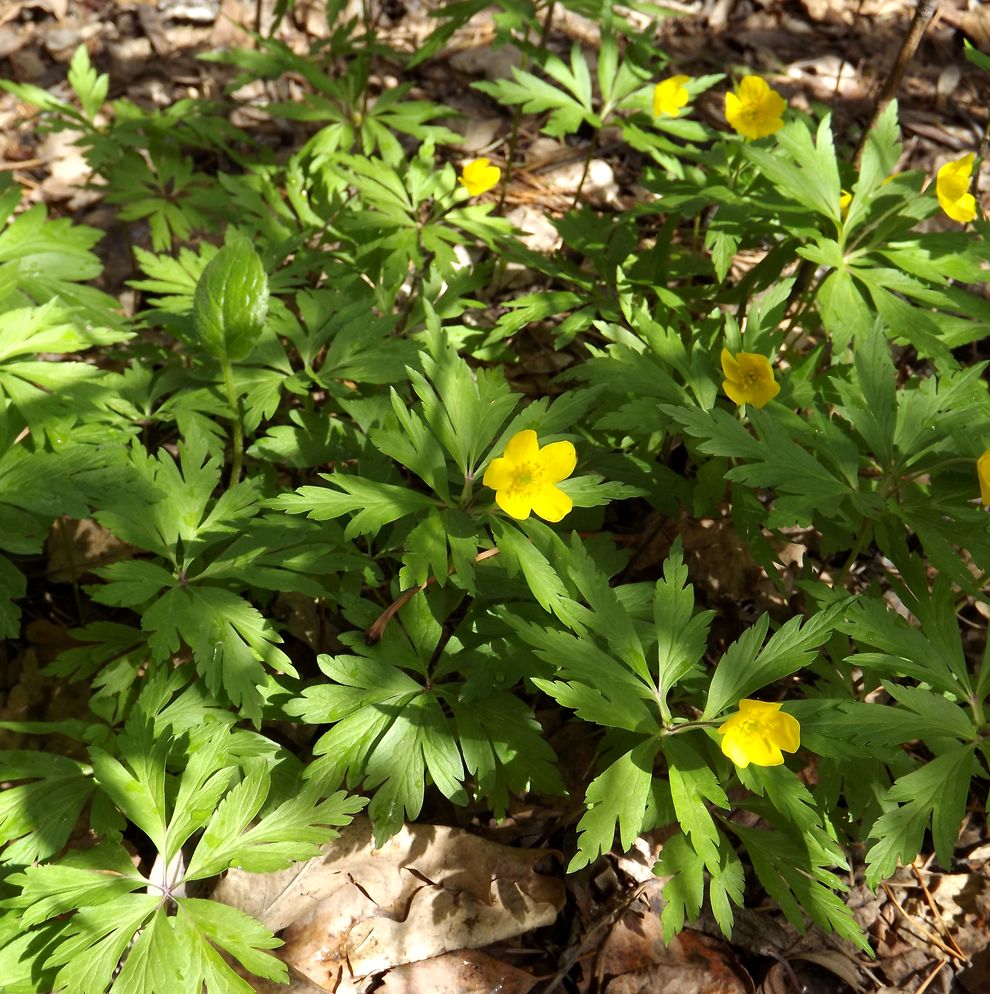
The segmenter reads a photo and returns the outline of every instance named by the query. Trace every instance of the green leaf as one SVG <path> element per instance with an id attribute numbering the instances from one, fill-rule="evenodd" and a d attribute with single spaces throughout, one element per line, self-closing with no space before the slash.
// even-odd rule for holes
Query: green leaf
<path id="1" fill-rule="evenodd" d="M 129 724 L 126 732 L 116 740 L 124 758 L 118 759 L 98 747 L 90 747 L 90 756 L 95 781 L 126 817 L 144 831 L 160 853 L 166 850 L 167 815 L 165 796 L 165 762 L 169 749 L 169 739 L 162 737 L 155 738 L 150 724 L 142 724 L 136 716 Z"/>
<path id="2" fill-rule="evenodd" d="M 671 795 L 678 823 L 688 838 L 693 848 L 712 872 L 719 867 L 719 832 L 708 809 L 708 802 L 724 809 L 729 809 L 728 799 L 708 764 L 692 746 L 678 737 L 666 737 L 661 745 L 667 758 Z"/>
<path id="3" fill-rule="evenodd" d="M 556 755 L 546 740 L 541 726 L 527 705 L 510 693 L 497 692 L 471 700 L 449 699 L 466 770 L 476 781 L 478 794 L 487 797 L 495 818 L 501 818 L 508 811 L 510 795 L 530 791 L 537 793 L 559 795 L 564 793 L 564 784 L 556 764 Z"/>
<path id="4" fill-rule="evenodd" d="M 805 930 L 804 914 L 823 929 L 851 942 L 869 955 L 874 954 L 851 910 L 836 892 L 847 889 L 840 880 L 811 856 L 801 835 L 791 832 L 744 828 L 733 821 L 729 827 L 745 846 L 760 882 L 791 923 L 803 934 Z"/>
<path id="5" fill-rule="evenodd" d="M 106 99 L 109 86 L 109 76 L 105 74 L 98 74 L 90 63 L 88 51 L 85 44 L 80 44 L 71 60 L 67 79 L 79 99 L 86 117 L 92 122 Z"/>
<path id="6" fill-rule="evenodd" d="M 755 163 L 788 200 L 793 200 L 836 223 L 840 222 L 839 200 L 840 183 L 829 114 L 820 122 L 814 142 L 806 124 L 802 121 L 791 122 L 777 133 L 777 148 L 771 150 L 749 143 L 740 146 L 744 155 Z"/>
<path id="7" fill-rule="evenodd" d="M 756 625 L 746 630 L 737 642 L 733 643 L 720 661 L 711 682 L 703 719 L 711 719 L 750 694 L 811 664 L 817 654 L 817 650 L 828 638 L 834 629 L 845 606 L 844 602 L 820 611 L 807 620 L 797 616 L 791 618 L 774 634 L 763 649 L 759 648 L 767 630 L 768 619 L 765 614 Z"/>
<path id="8" fill-rule="evenodd" d="M 321 800 L 317 786 L 310 784 L 303 788 L 299 795 L 283 803 L 249 828 L 267 798 L 270 788 L 270 776 L 264 763 L 254 763 L 244 780 L 227 793 L 212 815 L 189 862 L 185 879 L 194 880 L 217 875 L 233 866 L 260 873 L 283 869 L 292 863 L 318 856 L 320 845 L 339 835 L 329 826 L 344 826 L 368 802 L 363 798 L 349 798 L 341 791 Z"/>
<path id="9" fill-rule="evenodd" d="M 183 640 L 191 647 L 197 669 L 213 694 L 225 693 L 244 715 L 257 723 L 261 721 L 262 689 L 269 679 L 264 666 L 295 676 L 295 670 L 289 658 L 278 646 L 282 641 L 271 622 L 243 598 L 220 587 L 191 585 L 171 588 L 143 614 L 142 625 L 150 634 L 149 645 L 156 658 L 165 660 L 178 650 Z"/>
<path id="10" fill-rule="evenodd" d="M 183 953 L 188 959 L 187 976 L 195 982 L 189 985 L 189 991 L 198 993 L 204 980 L 208 990 L 234 991 L 249 994 L 253 990 L 249 984 L 242 982 L 211 946 L 218 946 L 235 958 L 251 973 L 285 984 L 289 979 L 286 965 L 266 951 L 282 945 L 282 941 L 276 938 L 255 919 L 233 907 L 210 900 L 191 898 L 178 898 L 175 918 L 176 936 Z"/>
<path id="11" fill-rule="evenodd" d="M 916 857 L 921 848 L 925 831 L 931 818 L 932 834 L 936 853 L 943 867 L 951 867 L 954 847 L 966 808 L 973 763 L 974 743 L 968 743 L 934 758 L 913 772 L 899 778 L 889 789 L 885 798 L 886 803 L 900 802 L 897 807 L 882 815 L 870 829 L 869 836 L 878 840 L 867 853 L 867 883 L 875 888 L 880 881 L 892 876 L 899 862 L 906 866 Z"/>
<path id="12" fill-rule="evenodd" d="M 434 501 L 427 496 L 406 488 L 340 473 L 320 474 L 339 490 L 310 486 L 299 487 L 293 494 L 284 494 L 269 502 L 269 506 L 294 514 L 306 514 L 310 519 L 318 521 L 330 520 L 355 512 L 345 528 L 345 540 L 358 535 L 374 536 L 383 526 L 407 515 L 434 508 Z"/>
<path id="13" fill-rule="evenodd" d="M 227 243 L 208 263 L 198 281 L 194 298 L 193 313 L 198 339 L 208 353 L 220 362 L 240 361 L 250 354 L 263 330 L 268 310 L 268 279 L 257 252 L 246 237 L 238 235 L 229 239 Z"/>
<path id="14" fill-rule="evenodd" d="M 110 989 L 110 994 L 172 994 L 176 989 L 185 955 L 175 935 L 172 919 L 159 910 L 137 936 L 135 941 L 128 951 L 124 964 Z M 190 984 L 183 984 L 186 990 L 190 989 Z"/>
<path id="15" fill-rule="evenodd" d="M 702 658 L 706 650 L 708 630 L 714 611 L 703 611 L 694 616 L 694 601 L 693 586 L 687 582 L 688 572 L 683 560 L 680 538 L 672 547 L 663 568 L 663 578 L 657 582 L 653 599 L 653 613 L 657 642 L 660 707 L 665 720 L 671 718 L 667 698 L 670 691 Z"/>
<path id="16" fill-rule="evenodd" d="M 669 878 L 663 886 L 664 907 L 661 916 L 665 943 L 669 941 L 674 935 L 681 931 L 688 920 L 694 922 L 699 915 L 704 898 L 705 862 L 690 845 L 685 835 L 679 832 L 665 842 L 659 858 L 652 869 L 655 875 Z"/>
<path id="17" fill-rule="evenodd" d="M 555 569 L 539 549 L 514 526 L 496 519 L 493 523 L 497 545 L 510 576 L 521 571 L 531 592 L 538 602 L 546 611 L 555 615 L 568 626 L 579 630 L 583 627 L 579 621 L 575 603 L 569 595 L 566 587 Z"/>
<path id="18" fill-rule="evenodd" d="M 0 794 L 0 845 L 4 845 L 0 863 L 25 865 L 47 859 L 62 849 L 78 823 L 82 809 L 93 790 L 93 781 L 83 774 L 81 765 L 67 758 L 42 752 L 0 751 L 0 778 L 9 785 Z M 10 787 L 10 781 L 30 778 L 33 782 Z"/>
<path id="19" fill-rule="evenodd" d="M 578 825 L 578 849 L 567 868 L 569 873 L 589 864 L 612 848 L 617 824 L 623 849 L 629 850 L 642 828 L 652 783 L 653 764 L 658 748 L 657 740 L 647 740 L 624 753 L 592 781 L 587 790 L 585 800 L 587 810 Z"/>

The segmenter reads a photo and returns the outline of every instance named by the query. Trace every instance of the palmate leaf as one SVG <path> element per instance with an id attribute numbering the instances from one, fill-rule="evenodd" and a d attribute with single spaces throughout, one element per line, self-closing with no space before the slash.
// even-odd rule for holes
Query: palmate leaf
<path id="1" fill-rule="evenodd" d="M 268 502 L 268 506 L 294 514 L 306 514 L 310 519 L 318 521 L 330 520 L 349 514 L 353 515 L 346 525 L 344 536 L 347 540 L 357 535 L 375 536 L 383 526 L 408 515 L 427 510 L 434 506 L 434 501 L 427 496 L 407 488 L 341 473 L 320 474 L 338 489 L 324 487 L 304 486 L 289 494 L 284 494 Z"/>
<path id="2" fill-rule="evenodd" d="M 191 880 L 214 876 L 233 866 L 260 873 L 283 869 L 294 861 L 304 860 L 318 855 L 320 845 L 338 834 L 328 826 L 345 826 L 366 803 L 366 799 L 349 797 L 341 791 L 326 798 L 313 783 L 304 787 L 300 794 L 264 815 L 257 823 L 249 828 L 268 796 L 271 784 L 267 765 L 262 761 L 253 763 L 246 777 L 228 792 L 215 809 L 189 862 L 184 878 Z"/>
<path id="3" fill-rule="evenodd" d="M 601 121 L 594 112 L 590 73 L 585 58 L 576 44 L 572 50 L 570 67 L 555 55 L 548 55 L 542 68 L 565 89 L 561 89 L 527 71 L 512 66 L 513 80 L 502 79 L 491 82 L 475 82 L 473 86 L 506 105 L 521 105 L 524 113 L 539 113 L 547 110 L 552 111 L 542 132 L 553 137 L 562 137 L 576 131 L 582 122 L 586 121 L 594 127 L 601 127 Z"/>
<path id="4" fill-rule="evenodd" d="M 802 121 L 791 122 L 777 133 L 777 147 L 773 152 L 748 142 L 739 147 L 746 157 L 757 164 L 760 169 L 789 200 L 795 201 L 835 223 L 840 223 L 839 199 L 840 181 L 831 128 L 830 116 L 826 115 L 820 123 L 814 141 L 806 124 Z"/>
<path id="5" fill-rule="evenodd" d="M 769 895 L 777 904 L 791 923 L 802 933 L 805 929 L 804 918 L 805 914 L 824 930 L 835 933 L 871 955 L 873 951 L 850 909 L 837 893 L 847 889 L 840 879 L 811 855 L 803 837 L 793 832 L 745 828 L 734 822 L 728 826 L 745 846 L 757 876 Z"/>
<path id="6" fill-rule="evenodd" d="M 920 851 L 925 831 L 930 821 L 936 854 L 944 867 L 951 866 L 953 849 L 966 809 L 975 745 L 969 742 L 934 758 L 916 770 L 898 779 L 889 789 L 884 800 L 901 804 L 879 817 L 870 830 L 869 836 L 878 840 L 867 853 L 867 883 L 875 888 L 880 881 L 892 875 L 898 863 L 909 864 Z"/>
<path id="7" fill-rule="evenodd" d="M 653 611 L 657 640 L 660 707 L 665 719 L 670 717 L 666 699 L 670 691 L 703 657 L 707 643 L 708 628 L 714 615 L 714 611 L 703 611 L 695 615 L 693 586 L 687 582 L 688 572 L 683 560 L 679 537 L 664 564 L 662 579 L 657 581 L 653 602 Z"/>
<path id="8" fill-rule="evenodd" d="M 720 860 L 718 854 L 720 835 L 708 807 L 709 803 L 724 809 L 729 809 L 729 801 L 710 767 L 693 746 L 679 738 L 668 737 L 661 743 L 668 762 L 668 776 L 676 819 L 694 850 L 711 872 L 717 870 Z"/>
<path id="9" fill-rule="evenodd" d="M 623 849 L 628 850 L 642 829 L 653 782 L 653 763 L 660 744 L 657 739 L 647 739 L 622 754 L 591 782 L 585 796 L 586 812 L 578 824 L 578 848 L 567 869 L 571 872 L 587 865 L 612 848 L 617 824 Z"/>
<path id="10" fill-rule="evenodd" d="M 717 863 L 709 867 L 703 858 L 696 853 L 683 833 L 678 833 L 665 842 L 659 858 L 652 869 L 656 875 L 669 878 L 663 888 L 664 906 L 661 916 L 665 943 L 682 930 L 687 920 L 694 922 L 700 913 L 704 898 L 705 879 L 707 874 L 711 908 L 719 927 L 728 938 L 731 934 L 734 919 L 733 906 L 742 906 L 744 898 L 744 871 L 740 860 L 726 838 L 719 833 Z"/>
<path id="11" fill-rule="evenodd" d="M 67 758 L 39 751 L 27 752 L 12 750 L 0 752 L 0 779 L 8 785 L 0 794 L 0 846 L 4 847 L 0 853 L 0 864 L 26 865 L 48 858 L 62 849 L 77 824 L 84 805 L 93 791 L 93 780 L 84 774 L 81 764 Z M 11 787 L 11 781 L 29 781 Z"/>
<path id="12" fill-rule="evenodd" d="M 262 689 L 269 679 L 265 667 L 293 675 L 297 673 L 288 657 L 278 646 L 282 641 L 271 622 L 243 598 L 225 589 L 204 584 L 174 586 L 143 613 L 142 628 L 150 633 L 148 643 L 157 660 L 166 660 L 179 649 L 182 640 L 192 649 L 197 669 L 213 694 L 223 693 L 253 721 L 261 723 Z"/>
<path id="13" fill-rule="evenodd" d="M 430 691 L 386 658 L 388 647 L 384 642 L 362 658 L 351 656 L 319 657 L 320 667 L 333 682 L 305 689 L 301 698 L 286 705 L 286 712 L 313 723 L 336 722 L 317 742 L 313 752 L 320 757 L 307 768 L 307 776 L 332 790 L 346 778 L 348 788 L 362 783 L 376 792 L 367 812 L 373 821 L 376 844 L 380 845 L 398 831 L 405 819 L 414 819 L 421 810 L 428 775 L 446 796 L 463 805 L 468 798 L 462 786 L 465 774 L 452 725 L 434 691 Z"/>
<path id="14" fill-rule="evenodd" d="M 496 543 L 510 578 L 521 573 L 527 585 L 539 604 L 548 612 L 553 614 L 575 631 L 584 631 L 580 607 L 571 597 L 558 572 L 539 548 L 525 537 L 515 526 L 493 518 Z"/>
<path id="15" fill-rule="evenodd" d="M 710 719 L 755 691 L 797 671 L 813 662 L 819 648 L 829 637 L 838 624 L 846 603 L 842 602 L 817 613 L 807 620 L 797 616 L 790 619 L 760 648 L 769 625 L 766 614 L 730 646 L 720 662 L 712 679 L 703 718 Z"/>
<path id="16" fill-rule="evenodd" d="M 452 710 L 459 743 L 467 772 L 475 778 L 475 794 L 486 797 L 496 819 L 504 817 L 508 809 L 510 793 L 536 792 L 542 795 L 558 795 L 564 793 L 564 784 L 556 765 L 556 757 L 531 709 L 514 695 L 497 691 L 487 696 L 463 700 L 459 696 L 449 695 L 446 700 Z"/>
<path id="17" fill-rule="evenodd" d="M 66 308 L 71 319 L 83 327 L 90 325 L 107 335 L 106 329 L 116 329 L 116 341 L 126 338 L 116 299 L 84 283 L 100 275 L 103 266 L 91 247 L 103 236 L 96 228 L 73 224 L 69 219 L 48 220 L 44 205 L 38 204 L 21 213 L 0 232 L 0 313 L 29 304 L 45 305 L 57 300 Z M 7 220 L 22 198 L 20 188 L 13 188 L 0 195 L 0 219 Z"/>

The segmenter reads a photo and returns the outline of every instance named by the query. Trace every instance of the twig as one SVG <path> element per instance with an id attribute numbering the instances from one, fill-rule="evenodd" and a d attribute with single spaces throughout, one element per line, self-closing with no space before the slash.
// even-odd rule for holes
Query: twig
<path id="1" fill-rule="evenodd" d="M 961 955 L 944 943 L 926 927 L 916 922 L 906 911 L 894 895 L 891 889 L 886 883 L 881 883 L 882 887 L 887 896 L 904 919 L 906 923 L 915 934 L 929 942 L 954 959 L 963 962 L 968 962 L 966 957 Z"/>
<path id="2" fill-rule="evenodd" d="M 437 581 L 435 576 L 430 576 L 425 582 L 402 591 L 399 595 L 379 616 L 368 628 L 365 633 L 365 640 L 368 645 L 375 645 L 381 640 L 390 621 L 417 593 L 424 591 Z M 482 562 L 499 554 L 500 550 L 497 547 L 479 552 L 474 559 L 475 563 Z M 450 566 L 448 576 L 456 572 L 456 567 Z"/>
<path id="3" fill-rule="evenodd" d="M 910 867 L 934 917 L 934 922 L 939 931 L 945 939 L 956 951 L 960 957 L 968 959 L 953 938 L 948 927 L 945 922 L 943 914 L 933 898 L 921 873 L 916 864 L 912 863 Z"/>
<path id="4" fill-rule="evenodd" d="M 869 134 L 879 119 L 884 110 L 894 97 L 905 73 L 920 43 L 922 37 L 938 5 L 939 0 L 919 0 L 910 26 L 895 60 L 890 69 L 878 96 L 873 113 L 863 133 L 855 154 L 855 164 L 858 171 Z"/>
<path id="5" fill-rule="evenodd" d="M 948 961 L 943 958 L 938 963 L 934 969 L 929 974 L 918 988 L 915 994 L 923 994 L 934 981 Z"/>

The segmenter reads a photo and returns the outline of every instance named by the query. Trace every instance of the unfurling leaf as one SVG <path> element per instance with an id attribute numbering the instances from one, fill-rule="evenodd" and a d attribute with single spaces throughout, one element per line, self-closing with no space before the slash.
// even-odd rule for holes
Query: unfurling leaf
<path id="1" fill-rule="evenodd" d="M 236 234 L 213 258 L 204 269 L 196 287 L 193 312 L 196 331 L 204 349 L 219 361 L 237 361 L 245 358 L 251 352 L 262 332 L 268 311 L 268 279 L 259 257 L 248 239 Z"/>

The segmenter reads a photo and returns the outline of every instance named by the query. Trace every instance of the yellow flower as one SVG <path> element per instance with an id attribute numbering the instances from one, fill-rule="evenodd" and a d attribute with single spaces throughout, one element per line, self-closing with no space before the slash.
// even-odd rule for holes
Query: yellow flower
<path id="1" fill-rule="evenodd" d="M 747 139 L 755 140 L 773 134 L 783 126 L 782 116 L 787 104 L 783 97 L 769 86 L 762 78 L 754 76 L 745 76 L 741 80 L 736 92 L 727 92 L 725 98 L 725 114 L 728 122 L 735 131 Z"/>
<path id="2" fill-rule="evenodd" d="M 981 501 L 984 506 L 990 506 L 990 449 L 988 449 L 977 459 L 977 471 L 981 495 Z"/>
<path id="3" fill-rule="evenodd" d="M 839 201 L 841 217 L 844 219 L 848 212 L 849 207 L 853 198 L 853 194 L 847 190 L 842 190 Z"/>
<path id="4" fill-rule="evenodd" d="M 784 760 L 781 750 L 792 753 L 800 747 L 800 725 L 792 715 L 781 711 L 781 703 L 769 703 L 751 699 L 742 699 L 739 703 L 739 711 L 728 718 L 716 731 L 722 736 L 721 750 L 737 767 L 744 768 L 751 764 L 759 766 L 774 766 L 783 764 Z"/>
<path id="5" fill-rule="evenodd" d="M 689 100 L 689 94 L 684 84 L 690 81 L 690 76 L 676 75 L 662 81 L 655 86 L 653 92 L 653 114 L 658 117 L 664 115 L 676 117 Z"/>
<path id="6" fill-rule="evenodd" d="M 723 347 L 721 354 L 721 365 L 726 378 L 722 385 L 724 391 L 731 400 L 739 405 L 748 404 L 761 408 L 780 392 L 780 387 L 774 378 L 772 367 L 768 359 L 762 355 L 745 352 L 740 352 L 733 356 Z"/>
<path id="7" fill-rule="evenodd" d="M 975 198 L 969 191 L 973 163 L 975 157 L 974 153 L 969 153 L 959 159 L 945 164 L 938 170 L 936 184 L 937 199 L 944 212 L 953 220 L 964 224 L 973 220 L 976 215 Z"/>
<path id="8" fill-rule="evenodd" d="M 458 181 L 464 185 L 470 196 L 477 196 L 490 190 L 498 184 L 501 176 L 500 168 L 490 164 L 489 158 L 478 158 L 466 164 Z"/>
<path id="9" fill-rule="evenodd" d="M 576 450 L 570 441 L 555 442 L 540 448 L 535 430 L 527 429 L 517 433 L 509 440 L 503 456 L 492 461 L 485 473 L 482 483 L 496 491 L 495 499 L 499 507 L 512 517 L 521 520 L 527 519 L 531 512 L 550 522 L 560 521 L 573 507 L 572 499 L 555 485 L 568 477 L 576 467 Z"/>

